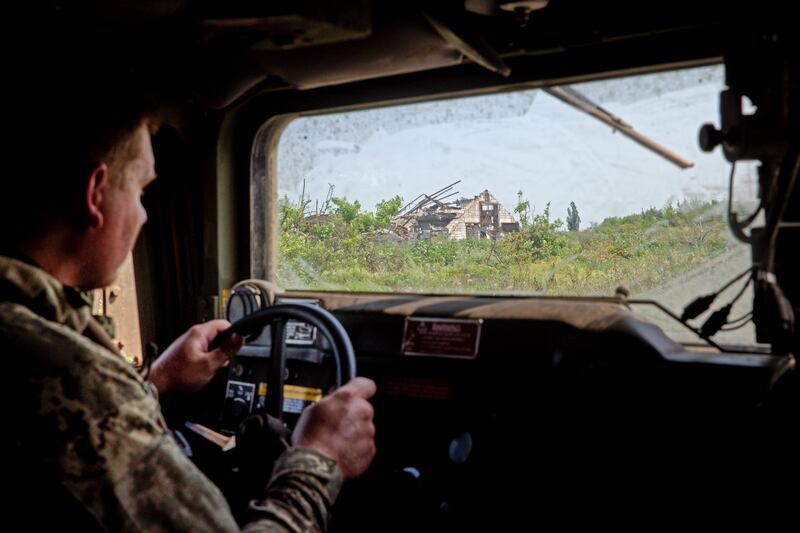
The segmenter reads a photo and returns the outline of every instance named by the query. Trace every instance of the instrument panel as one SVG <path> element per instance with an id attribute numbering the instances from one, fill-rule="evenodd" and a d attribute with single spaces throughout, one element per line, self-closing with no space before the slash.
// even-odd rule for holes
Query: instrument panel
<path id="1" fill-rule="evenodd" d="M 318 334 L 317 328 L 296 320 L 289 320 L 285 325 L 286 363 L 284 379 L 283 417 L 286 422 L 291 426 L 307 406 L 321 399 L 327 389 L 333 385 L 333 365 L 330 342 L 323 336 Z M 271 327 L 267 325 L 263 330 L 246 338 L 246 343 L 230 364 L 226 378 L 224 407 L 221 422 L 221 431 L 233 434 L 242 420 L 251 414 L 264 411 L 268 386 L 268 375 L 273 343 Z M 225 307 L 225 318 L 232 323 L 269 305 L 287 303 L 299 303 L 320 305 L 319 299 L 279 297 L 271 299 L 257 286 L 245 285 L 235 287 L 231 292 Z"/>

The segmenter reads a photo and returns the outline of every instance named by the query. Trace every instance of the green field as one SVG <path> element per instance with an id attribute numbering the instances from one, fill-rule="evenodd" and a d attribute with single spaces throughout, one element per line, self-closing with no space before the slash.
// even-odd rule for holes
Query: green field
<path id="1" fill-rule="evenodd" d="M 577 231 L 566 231 L 564 221 L 551 218 L 549 206 L 538 214 L 532 212 L 520 193 L 520 202 L 515 210 L 522 229 L 499 240 L 471 238 L 457 242 L 443 238 L 401 240 L 391 230 L 390 220 L 404 202 L 398 197 L 379 203 L 374 212 L 362 212 L 359 203 L 333 198 L 320 214 L 308 215 L 309 202 L 291 202 L 285 197 L 281 204 L 279 283 L 286 288 L 358 291 L 460 293 L 525 293 L 571 295 L 612 295 L 616 287 L 623 283 L 634 293 L 657 286 L 712 259 L 728 249 L 727 229 L 719 202 L 689 202 L 649 209 L 623 217 L 609 217 L 598 225 Z"/>

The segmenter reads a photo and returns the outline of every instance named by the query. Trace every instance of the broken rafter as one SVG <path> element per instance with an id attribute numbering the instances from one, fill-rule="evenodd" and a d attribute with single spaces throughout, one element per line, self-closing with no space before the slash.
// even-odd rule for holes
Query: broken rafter
<path id="1" fill-rule="evenodd" d="M 430 194 L 431 195 L 422 194 L 416 197 L 399 211 L 399 216 L 402 217 L 409 215 L 422 208 L 432 201 L 435 202 L 443 194 L 447 193 L 456 185 L 462 181 L 458 180 L 449 185 Z M 420 198 L 424 198 L 421 202 L 417 202 Z"/>

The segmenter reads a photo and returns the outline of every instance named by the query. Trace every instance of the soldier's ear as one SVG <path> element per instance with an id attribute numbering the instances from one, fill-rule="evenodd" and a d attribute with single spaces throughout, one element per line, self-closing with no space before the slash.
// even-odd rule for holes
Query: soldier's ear
<path id="1" fill-rule="evenodd" d="M 92 228 L 97 229 L 101 229 L 104 224 L 104 216 L 102 208 L 103 198 L 107 191 L 109 184 L 109 176 L 108 167 L 105 162 L 99 161 L 93 167 L 86 180 L 85 185 L 84 206 L 83 210 L 87 224 Z"/>

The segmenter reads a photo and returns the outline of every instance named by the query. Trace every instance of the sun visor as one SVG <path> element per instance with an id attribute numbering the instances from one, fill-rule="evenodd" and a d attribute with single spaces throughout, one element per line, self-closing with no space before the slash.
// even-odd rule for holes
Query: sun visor
<path id="1" fill-rule="evenodd" d="M 308 89 L 368 79 L 433 69 L 459 64 L 463 58 L 462 53 L 438 34 L 425 19 L 420 16 L 395 20 L 375 28 L 372 35 L 363 39 L 331 45 L 285 50 L 254 51 L 256 60 L 270 73 L 301 89 Z"/>

